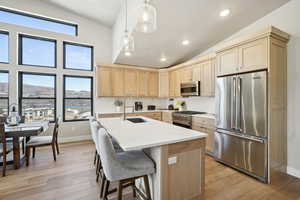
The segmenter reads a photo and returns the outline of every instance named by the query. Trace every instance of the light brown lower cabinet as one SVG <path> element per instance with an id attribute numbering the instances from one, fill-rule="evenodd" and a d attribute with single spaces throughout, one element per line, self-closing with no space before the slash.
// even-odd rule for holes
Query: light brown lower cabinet
<path id="1" fill-rule="evenodd" d="M 215 124 L 215 120 L 210 118 L 204 117 L 198 117 L 198 116 L 192 118 L 192 129 L 195 130 L 208 134 L 208 136 L 206 139 L 206 152 L 209 154 L 213 154 L 214 150 L 214 138 Z"/>
<path id="2" fill-rule="evenodd" d="M 165 122 L 173 124 L 171 123 L 173 123 L 172 118 L 172 112 L 168 111 L 163 111 L 162 114 L 162 121 Z"/>

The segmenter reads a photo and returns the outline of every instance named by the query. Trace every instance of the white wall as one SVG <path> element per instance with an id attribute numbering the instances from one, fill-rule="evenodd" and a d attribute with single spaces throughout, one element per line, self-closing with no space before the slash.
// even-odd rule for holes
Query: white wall
<path id="1" fill-rule="evenodd" d="M 299 157 L 300 153 L 300 125 L 299 121 L 300 115 L 300 73 L 300 25 L 298 20 L 300 19 L 300 0 L 292 0 L 286 4 L 264 17 L 252 24 L 239 31 L 224 41 L 227 41 L 239 36 L 247 34 L 264 28 L 268 26 L 272 25 L 290 34 L 291 34 L 291 39 L 288 45 L 288 172 L 296 176 L 300 177 L 300 161 Z M 217 45 L 200 54 L 200 56 L 212 52 L 219 45 Z"/>
<path id="2" fill-rule="evenodd" d="M 26 11 L 32 13 L 76 23 L 79 25 L 79 32 L 77 37 L 34 29 L 18 26 L 8 24 L 0 23 L 0 30 L 8 31 L 10 36 L 10 64 L 0 64 L 0 70 L 8 70 L 10 75 L 9 83 L 10 85 L 10 103 L 18 103 L 17 88 L 18 87 L 17 80 L 17 71 L 23 71 L 47 73 L 57 73 L 57 114 L 62 115 L 62 74 L 77 75 L 83 75 L 94 76 L 94 72 L 88 72 L 72 70 L 63 70 L 63 59 L 62 40 L 70 41 L 78 43 L 88 44 L 94 46 L 94 54 L 95 64 L 100 63 L 111 63 L 112 41 L 112 33 L 111 29 L 88 20 L 46 3 L 34 0 L 1 0 L 0 6 Z M 20 66 L 17 63 L 17 37 L 18 33 L 22 33 L 56 39 L 57 41 L 57 69 Z M 62 129 L 60 136 L 60 141 L 71 141 L 75 140 L 86 139 L 90 137 L 88 122 L 68 122 L 62 124 Z M 95 99 L 95 110 L 99 109 L 99 105 L 101 108 L 101 100 L 96 98 Z"/>

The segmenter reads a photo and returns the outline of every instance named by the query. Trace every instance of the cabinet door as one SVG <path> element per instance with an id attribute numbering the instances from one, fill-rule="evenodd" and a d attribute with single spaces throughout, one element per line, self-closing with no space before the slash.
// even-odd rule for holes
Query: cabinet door
<path id="1" fill-rule="evenodd" d="M 201 65 L 199 64 L 195 64 L 197 65 L 194 65 L 192 69 L 193 81 L 201 81 Z"/>
<path id="2" fill-rule="evenodd" d="M 218 74 L 219 76 L 224 75 L 233 74 L 238 72 L 239 71 L 238 52 L 238 48 L 233 48 L 222 52 L 217 55 L 217 64 Z"/>
<path id="3" fill-rule="evenodd" d="M 214 151 L 214 131 L 213 129 L 205 128 L 205 130 L 208 135 L 208 137 L 206 139 L 206 151 L 209 153 L 213 153 Z"/>
<path id="4" fill-rule="evenodd" d="M 175 95 L 175 75 L 174 71 L 170 71 L 172 72 L 169 72 L 169 95 L 170 97 L 174 97 Z"/>
<path id="5" fill-rule="evenodd" d="M 111 69 L 112 71 L 111 75 L 112 77 L 112 96 L 119 97 L 124 96 L 124 69 L 118 68 L 113 68 Z"/>
<path id="6" fill-rule="evenodd" d="M 98 68 L 97 76 L 98 80 L 97 85 L 97 92 L 99 97 L 111 97 L 112 95 L 112 78 L 111 74 L 112 74 L 111 68 L 101 67 Z"/>
<path id="7" fill-rule="evenodd" d="M 148 86 L 149 72 L 145 71 L 142 71 L 142 70 L 138 72 L 138 96 L 143 97 L 149 96 L 148 95 Z"/>
<path id="8" fill-rule="evenodd" d="M 214 79 L 215 81 L 214 74 L 214 69 L 211 61 L 209 61 L 201 64 L 201 83 L 200 81 L 201 87 L 201 96 L 214 96 Z"/>
<path id="9" fill-rule="evenodd" d="M 148 87 L 148 96 L 153 97 L 158 97 L 158 73 L 156 72 L 149 72 Z"/>
<path id="10" fill-rule="evenodd" d="M 175 72 L 174 70 L 174 96 L 176 97 L 180 97 L 181 95 L 181 82 L 182 82 L 180 74 L 181 71 L 180 70 L 176 70 Z"/>
<path id="11" fill-rule="evenodd" d="M 167 72 L 160 72 L 159 75 L 159 97 L 169 97 L 169 73 Z"/>
<path id="12" fill-rule="evenodd" d="M 137 96 L 137 86 L 138 74 L 137 70 L 129 69 L 125 69 L 124 76 L 125 93 L 124 95 L 127 96 Z"/>
<path id="13" fill-rule="evenodd" d="M 182 82 L 191 82 L 193 78 L 192 73 L 192 69 L 191 67 L 187 67 L 181 70 L 181 78 L 182 76 L 181 81 Z"/>
<path id="14" fill-rule="evenodd" d="M 267 38 L 263 38 L 246 44 L 239 47 L 239 61 L 240 71 L 242 72 L 253 71 L 261 69 L 266 69 L 268 65 L 267 63 L 268 53 L 268 42 Z"/>

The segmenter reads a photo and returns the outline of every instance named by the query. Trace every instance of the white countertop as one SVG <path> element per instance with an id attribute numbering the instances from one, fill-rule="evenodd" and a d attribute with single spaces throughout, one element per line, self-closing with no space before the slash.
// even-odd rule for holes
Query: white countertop
<path id="1" fill-rule="evenodd" d="M 189 129 L 177 126 L 167 123 L 143 117 L 139 117 L 148 121 L 144 123 L 133 123 L 129 121 L 125 121 L 120 118 L 104 118 L 98 119 L 101 123 L 107 130 L 112 137 L 117 140 L 117 141 L 124 151 L 137 150 L 154 147 L 186 141 L 207 137 L 207 134 L 196 131 Z"/>

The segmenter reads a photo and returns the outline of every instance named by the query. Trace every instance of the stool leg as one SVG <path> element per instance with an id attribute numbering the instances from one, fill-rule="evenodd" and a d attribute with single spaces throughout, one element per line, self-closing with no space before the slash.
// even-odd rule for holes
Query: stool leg
<path id="1" fill-rule="evenodd" d="M 94 166 L 96 164 L 97 156 L 97 150 L 95 150 L 94 161 Z"/>
<path id="2" fill-rule="evenodd" d="M 132 185 L 133 183 L 132 187 L 133 191 L 133 197 L 136 198 L 136 194 L 135 185 L 135 180 L 133 180 Z"/>
<path id="3" fill-rule="evenodd" d="M 122 200 L 123 186 L 123 185 L 122 181 L 119 181 L 118 190 L 118 195 L 117 200 Z"/>
<path id="4" fill-rule="evenodd" d="M 107 180 L 105 182 L 105 189 L 103 199 L 106 200 L 108 199 L 108 195 L 109 191 L 110 182 L 111 181 Z"/>
<path id="5" fill-rule="evenodd" d="M 100 188 L 101 188 L 100 191 L 100 199 L 103 197 L 104 193 L 104 186 L 105 188 L 106 178 L 104 174 L 102 176 Z"/>
<path id="6" fill-rule="evenodd" d="M 32 157 L 33 158 L 35 158 L 35 149 L 37 148 L 33 147 L 32 150 L 33 148 Z"/>
<path id="7" fill-rule="evenodd" d="M 149 184 L 149 180 L 147 175 L 146 174 L 143 178 L 144 180 L 146 196 L 148 200 L 151 200 L 151 196 Z"/>

